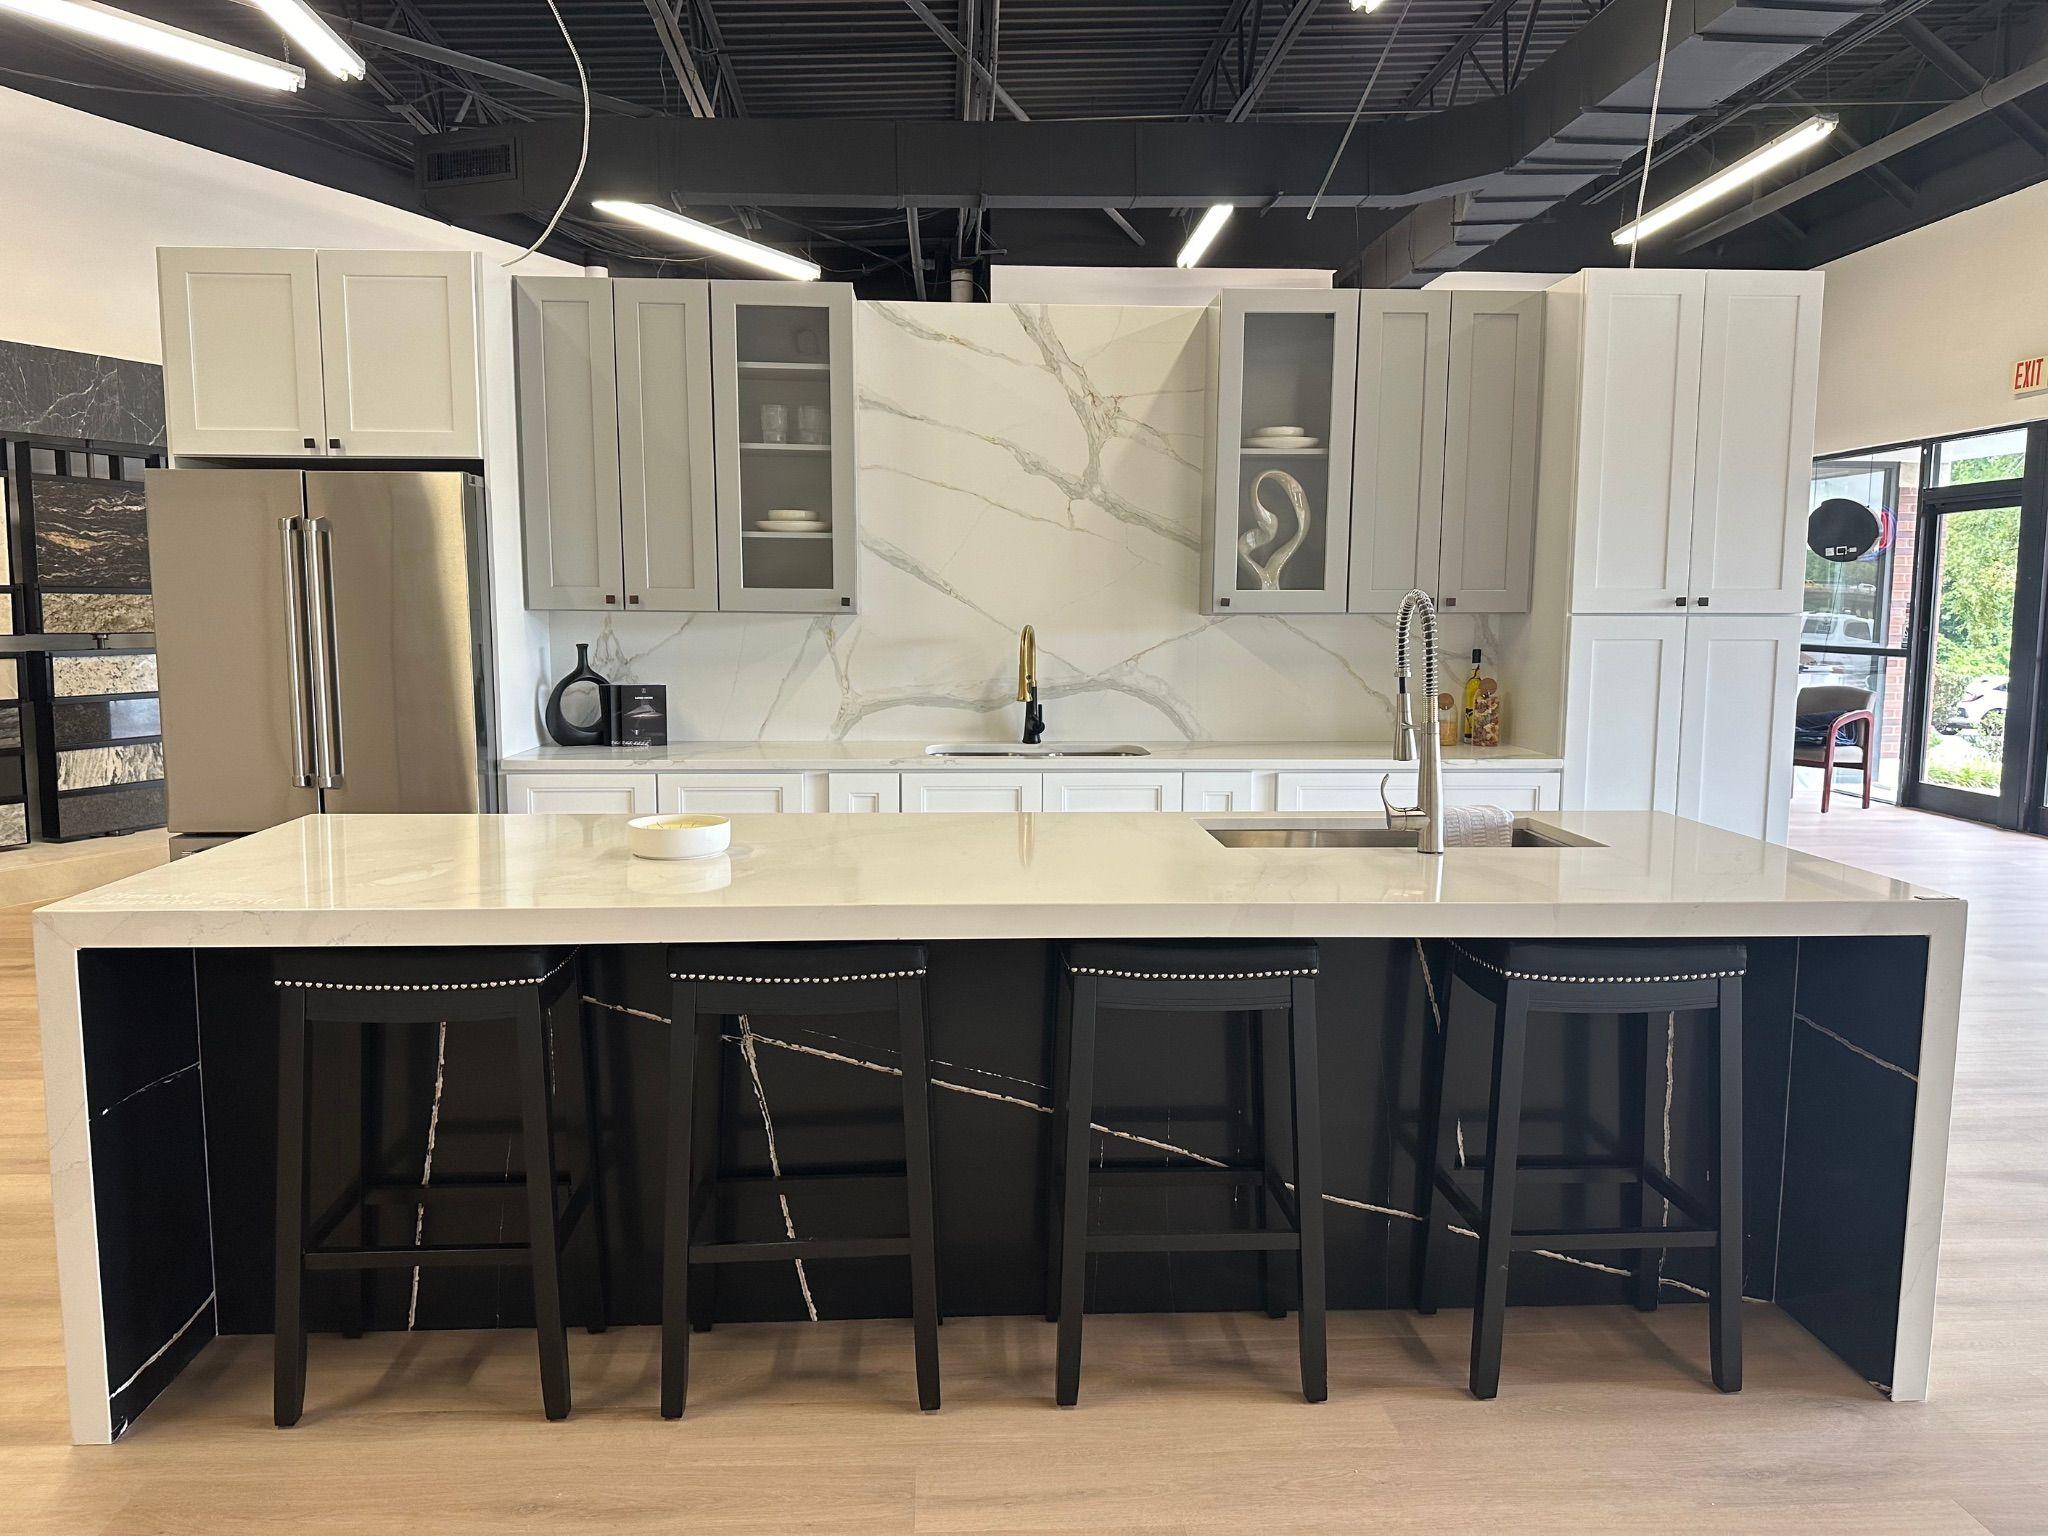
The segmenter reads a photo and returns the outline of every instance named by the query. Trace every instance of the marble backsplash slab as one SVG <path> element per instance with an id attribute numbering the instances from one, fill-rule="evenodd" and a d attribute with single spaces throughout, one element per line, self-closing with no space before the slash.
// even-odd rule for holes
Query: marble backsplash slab
<path id="1" fill-rule="evenodd" d="M 164 403 L 159 365 L 47 348 L 0 339 L 0 432 L 147 446 L 164 442 Z"/>
<path id="2" fill-rule="evenodd" d="M 1014 735 L 1017 631 L 1035 625 L 1049 735 L 1055 739 L 1386 740 L 1392 736 L 1392 619 L 1380 616 L 1206 616 L 1198 611 L 1208 357 L 1198 309 L 872 303 L 857 307 L 860 544 L 858 616 L 551 614 L 550 677 L 573 666 L 575 643 L 592 643 L 592 663 L 612 680 L 666 683 L 672 740 L 1000 739 Z M 1447 675 L 1461 677 L 1471 646 L 1493 644 L 1482 620 L 1447 615 L 1441 629 Z"/>

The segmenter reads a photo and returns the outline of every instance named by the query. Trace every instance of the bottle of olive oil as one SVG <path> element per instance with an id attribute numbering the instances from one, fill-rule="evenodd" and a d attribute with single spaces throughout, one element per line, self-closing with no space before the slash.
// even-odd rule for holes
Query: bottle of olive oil
<path id="1" fill-rule="evenodd" d="M 1480 648 L 1474 648 L 1471 654 L 1472 670 L 1463 688 L 1460 716 L 1460 741 L 1468 746 L 1474 742 L 1474 718 L 1480 690 L 1482 661 L 1482 652 Z"/>

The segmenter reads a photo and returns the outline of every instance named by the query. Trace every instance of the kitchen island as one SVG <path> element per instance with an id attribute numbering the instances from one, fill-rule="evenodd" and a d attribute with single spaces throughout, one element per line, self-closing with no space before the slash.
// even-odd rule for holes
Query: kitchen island
<path id="1" fill-rule="evenodd" d="M 268 1331 L 276 1052 L 270 952 L 295 947 L 586 945 L 585 1002 L 604 1022 L 598 1094 L 613 1190 L 611 1322 L 653 1322 L 658 1287 L 664 943 L 910 939 L 929 943 L 941 1271 L 946 1308 L 956 1314 L 1039 1311 L 1052 941 L 1068 937 L 1317 938 L 1332 1305 L 1403 1307 L 1416 1178 L 1408 1137 L 1419 1101 L 1420 1043 L 1447 1004 L 1435 941 L 1462 937 L 1739 938 L 1751 947 L 1744 1003 L 1747 1296 L 1782 1307 L 1874 1386 L 1903 1401 L 1926 1396 L 1965 911 L 1953 898 L 1665 815 L 1534 813 L 1520 818 L 1518 846 L 1425 857 L 1406 849 L 1229 847 L 1211 832 L 1263 818 L 1181 815 L 787 815 L 736 818 L 730 854 L 673 865 L 631 859 L 619 818 L 596 816 L 314 816 L 43 909 L 35 918 L 45 1077 L 74 1439 L 113 1440 L 217 1333 Z M 1230 1053 L 1201 1032 L 1219 1021 L 1162 1019 L 1105 1046 L 1098 1099 L 1110 1135 L 1163 1160 L 1232 1156 L 1244 1127 L 1213 1106 L 1233 1100 Z M 786 1162 L 872 1157 L 874 1111 L 895 1093 L 885 1038 L 778 1028 L 758 1020 L 758 1122 L 733 1154 L 758 1160 L 772 1113 Z M 501 1171 L 510 1156 L 504 1053 L 462 1053 L 398 1060 L 384 1083 L 386 1123 L 424 1149 L 430 1117 L 444 1128 L 435 1176 Z M 1257 1277 L 1240 1255 L 1106 1256 L 1092 1277 L 1095 1307 L 1128 1310 L 1250 1308 Z M 719 1313 L 744 1319 L 885 1315 L 906 1310 L 900 1272 L 849 1260 L 800 1286 L 778 1266 L 724 1285 Z M 1618 1068 L 1612 1041 L 1531 1060 L 1527 1101 L 1565 1151 L 1610 1135 Z M 415 1292 L 400 1270 L 374 1299 L 374 1327 L 523 1324 L 522 1285 L 487 1271 L 436 1272 Z M 1620 1302 L 1627 1278 L 1605 1264 L 1532 1253 L 1514 1275 L 1515 1302 Z M 340 1186 L 356 1152 L 354 1120 L 316 1104 L 315 1178 Z M 1672 1169 L 1697 1158 L 1704 1133 L 1682 1090 L 1665 1129 Z M 1663 1281 L 1674 1301 L 1698 1293 L 1692 1254 L 1673 1254 Z M 308 1295 L 315 1327 L 341 1327 L 342 1298 Z M 1690 1035 L 1669 1035 L 1678 1081 L 1695 1083 Z M 571 1294 L 572 1321 L 588 1320 L 589 1296 Z"/>

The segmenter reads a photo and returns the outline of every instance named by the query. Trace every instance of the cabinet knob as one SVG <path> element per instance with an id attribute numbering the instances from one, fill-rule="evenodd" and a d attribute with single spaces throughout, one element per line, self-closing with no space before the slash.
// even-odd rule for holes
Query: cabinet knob
<path id="1" fill-rule="evenodd" d="M 627 599 L 628 605 L 638 605 L 641 600 L 639 594 L 630 594 Z"/>
<path id="2" fill-rule="evenodd" d="M 1709 599 L 1703 596 L 1695 599 L 1697 606 L 1704 608 L 1709 605 Z"/>
<path id="3" fill-rule="evenodd" d="M 1443 601 L 1444 608 L 1456 608 L 1458 599 L 1454 596 L 1446 596 Z"/>
<path id="4" fill-rule="evenodd" d="M 1676 606 L 1682 608 L 1688 605 L 1688 598 L 1684 596 L 1679 596 L 1674 600 Z"/>
<path id="5" fill-rule="evenodd" d="M 341 440 L 337 438 L 330 438 L 328 441 L 328 448 L 335 451 L 341 451 L 343 446 Z"/>
<path id="6" fill-rule="evenodd" d="M 307 437 L 303 440 L 303 444 L 306 449 L 312 450 L 317 448 L 317 440 L 312 437 Z"/>
<path id="7" fill-rule="evenodd" d="M 608 593 L 603 597 L 606 605 L 615 605 L 617 601 L 616 595 Z"/>

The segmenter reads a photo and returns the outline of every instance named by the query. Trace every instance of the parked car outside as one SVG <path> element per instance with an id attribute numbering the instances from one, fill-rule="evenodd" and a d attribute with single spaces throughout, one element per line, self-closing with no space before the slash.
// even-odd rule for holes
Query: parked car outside
<path id="1" fill-rule="evenodd" d="M 1938 728 L 1942 734 L 1956 734 L 1964 732 L 2002 731 L 2007 704 L 2008 678 L 1983 676 L 1972 679 L 1966 684 L 1961 698 L 1948 717 Z"/>

